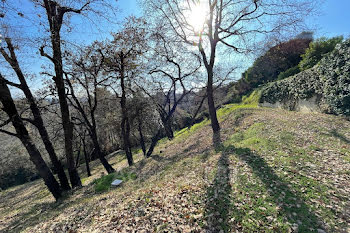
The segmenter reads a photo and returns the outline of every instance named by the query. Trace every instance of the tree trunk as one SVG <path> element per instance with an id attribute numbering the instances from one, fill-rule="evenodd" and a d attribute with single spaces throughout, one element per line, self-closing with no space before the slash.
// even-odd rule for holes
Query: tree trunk
<path id="1" fill-rule="evenodd" d="M 150 146 L 147 152 L 146 157 L 150 157 L 152 154 L 156 145 L 160 138 L 162 128 L 161 130 L 160 128 L 157 132 L 157 134 L 152 138 Z"/>
<path id="2" fill-rule="evenodd" d="M 121 78 L 120 76 L 121 84 L 122 94 L 120 102 L 122 111 L 122 117 L 121 128 L 123 140 L 124 148 L 128 162 L 129 166 L 132 166 L 134 162 L 133 159 L 131 148 L 130 137 L 130 126 L 127 109 L 126 102 L 126 92 L 125 88 L 124 63 L 124 56 L 122 52 L 121 53 L 120 57 L 121 59 Z"/>
<path id="3" fill-rule="evenodd" d="M 4 79 L 0 78 L 0 100 L 3 106 L 3 109 L 9 117 L 16 131 L 18 137 L 21 141 L 25 147 L 27 151 L 30 156 L 30 159 L 34 164 L 40 175 L 43 179 L 45 183 L 49 190 L 57 201 L 61 196 L 61 191 L 59 183 L 56 180 L 51 171 L 43 159 L 39 151 L 31 139 L 27 130 L 25 127 L 23 122 L 19 115 L 9 90 L 5 83 Z"/>
<path id="4" fill-rule="evenodd" d="M 174 135 L 171 124 L 172 124 L 171 118 L 169 118 L 169 119 L 164 122 L 163 121 L 165 132 L 169 140 L 172 140 L 174 137 Z"/>
<path id="5" fill-rule="evenodd" d="M 174 138 L 174 132 L 171 126 L 171 121 L 172 117 L 171 116 L 173 115 L 170 110 L 170 112 L 167 115 L 167 116 L 162 117 L 163 126 L 164 126 L 165 133 L 168 139 L 171 140 Z"/>
<path id="6" fill-rule="evenodd" d="M 134 162 L 133 163 L 133 158 L 131 149 L 130 138 L 129 140 L 130 134 L 130 127 L 128 119 L 125 115 L 125 110 L 122 110 L 122 112 L 124 112 L 122 119 L 121 128 L 123 140 L 123 146 L 125 151 L 129 166 L 132 166 Z"/>
<path id="7" fill-rule="evenodd" d="M 91 118 L 92 124 L 89 124 L 93 143 L 94 144 L 95 150 L 100 161 L 106 170 L 108 174 L 115 172 L 115 170 L 108 162 L 101 150 L 101 148 L 98 141 L 97 132 L 96 120 L 95 119 L 94 110 L 91 110 Z M 85 112 L 84 111 L 80 112 L 85 116 Z M 86 116 L 85 118 L 88 123 L 88 120 Z M 96 96 L 95 94 L 95 98 L 97 98 Z"/>
<path id="8" fill-rule="evenodd" d="M 140 139 L 140 143 L 144 156 L 146 156 L 146 151 L 147 153 L 146 148 L 144 138 L 142 131 L 142 122 L 140 118 L 139 117 L 138 128 Z"/>
<path id="9" fill-rule="evenodd" d="M 77 142 L 77 145 L 76 145 L 78 149 L 77 153 L 76 164 L 75 166 L 78 168 L 80 164 L 80 160 L 81 148 L 81 142 Z"/>
<path id="10" fill-rule="evenodd" d="M 73 125 L 70 119 L 69 113 L 69 109 L 68 104 L 66 99 L 65 90 L 63 79 L 59 80 L 56 76 L 55 80 L 59 97 L 60 106 L 61 110 L 62 118 L 62 122 L 64 131 L 65 141 L 65 150 L 68 168 L 68 170 L 72 187 L 76 187 L 81 186 L 81 181 L 74 162 L 75 161 L 73 155 Z"/>
<path id="11" fill-rule="evenodd" d="M 89 178 L 91 175 L 90 167 L 89 164 L 90 160 L 88 155 L 87 153 L 85 139 L 85 135 L 83 136 L 84 138 L 82 139 L 83 143 L 83 149 L 84 155 L 86 166 L 87 174 Z"/>
<path id="12" fill-rule="evenodd" d="M 208 106 L 210 119 L 211 121 L 211 125 L 213 132 L 213 143 L 215 147 L 221 143 L 220 129 L 220 126 L 217 117 L 216 110 L 214 102 L 213 89 L 213 68 L 212 70 L 209 66 L 209 69 L 207 69 L 208 76 L 207 91 Z"/>
<path id="13" fill-rule="evenodd" d="M 163 109 L 159 110 L 160 117 L 165 131 L 165 133 L 168 139 L 171 140 L 175 137 L 174 136 L 172 128 L 172 116 L 175 111 L 176 106 L 170 109 L 170 102 L 169 105 L 169 109 L 170 110 L 166 111 Z M 173 104 L 176 105 L 177 105 L 177 103 Z"/>
<path id="14" fill-rule="evenodd" d="M 39 119 L 40 123 L 38 123 L 38 130 L 41 136 L 43 142 L 47 151 L 55 171 L 56 172 L 61 185 L 62 189 L 67 191 L 71 189 L 66 175 L 63 167 L 56 154 L 53 146 L 50 140 L 47 132 L 46 129 L 43 124 L 42 119 Z M 37 119 L 35 119 L 36 125 L 37 123 Z"/>
<path id="15" fill-rule="evenodd" d="M 19 65 L 11 40 L 9 38 L 5 38 L 6 42 L 11 56 L 10 56 L 3 51 L 1 51 L 2 55 L 4 56 L 6 60 L 11 66 L 15 72 L 21 84 L 21 89 L 25 95 L 27 100 L 30 104 L 30 108 L 34 118 L 34 123 L 39 132 L 40 135 L 45 147 L 46 151 L 47 151 L 51 161 L 54 168 L 54 172 L 56 172 L 58 176 L 61 186 L 63 190 L 69 190 L 71 189 L 66 175 L 63 167 L 56 154 L 43 121 L 41 114 L 34 97 L 27 84 L 26 80 L 22 71 Z"/>
<path id="16" fill-rule="evenodd" d="M 174 103 L 173 107 L 171 109 L 167 114 L 166 116 L 162 116 L 161 114 L 161 119 L 164 126 L 164 130 L 165 130 L 167 136 L 169 135 L 165 126 L 168 125 L 170 125 L 171 133 L 172 131 L 170 122 L 173 115 L 179 102 L 184 97 L 181 97 L 178 102 Z M 147 152 L 146 157 L 150 157 L 152 154 L 155 147 L 161 136 L 162 129 L 160 129 L 156 132 L 158 133 L 152 138 L 151 142 L 150 147 Z M 174 137 L 173 132 L 172 134 L 172 138 Z M 168 138 L 170 139 L 169 136 Z"/>
<path id="17" fill-rule="evenodd" d="M 95 152 L 96 152 L 99 159 L 108 173 L 109 174 L 115 172 L 114 168 L 109 164 L 107 160 L 104 156 L 101 150 L 100 146 L 98 142 L 97 136 L 95 131 L 92 131 L 92 133 L 91 137 L 95 148 Z"/>
<path id="18" fill-rule="evenodd" d="M 89 134 L 94 145 L 95 149 L 95 151 L 98 157 L 106 170 L 109 174 L 115 172 L 115 171 L 105 158 L 100 148 L 97 135 L 97 126 L 95 118 L 95 113 L 97 101 L 97 97 L 95 93 L 95 105 L 96 106 L 92 107 L 90 94 L 87 91 L 88 98 L 88 102 L 90 107 L 90 111 L 91 123 L 90 123 L 86 113 L 80 103 L 77 97 L 75 96 L 74 89 L 71 83 L 67 77 L 67 82 L 71 90 L 71 95 L 77 106 L 75 106 L 76 108 L 80 113 L 84 119 L 85 123 L 89 130 Z"/>
<path id="19" fill-rule="evenodd" d="M 73 125 L 70 118 L 69 108 L 68 103 L 66 98 L 64 78 L 63 75 L 63 68 L 61 46 L 60 32 L 63 20 L 64 14 L 66 10 L 58 5 L 56 2 L 48 0 L 44 0 L 45 7 L 48 19 L 50 25 L 50 29 L 51 41 L 53 53 L 52 61 L 54 64 L 55 72 L 55 76 L 53 79 L 56 85 L 58 95 L 59 99 L 60 107 L 62 118 L 62 123 L 64 132 L 65 142 L 65 151 L 67 162 L 69 175 L 71 183 L 73 188 L 76 187 L 81 186 L 81 181 L 74 162 L 73 151 Z"/>
<path id="20" fill-rule="evenodd" d="M 207 96 L 205 95 L 202 99 L 199 105 L 194 114 L 191 118 L 190 123 L 188 127 L 188 129 L 192 129 L 191 128 L 194 124 L 196 120 L 196 118 L 198 114 L 199 113 L 201 108 L 202 108 L 204 102 Z"/>

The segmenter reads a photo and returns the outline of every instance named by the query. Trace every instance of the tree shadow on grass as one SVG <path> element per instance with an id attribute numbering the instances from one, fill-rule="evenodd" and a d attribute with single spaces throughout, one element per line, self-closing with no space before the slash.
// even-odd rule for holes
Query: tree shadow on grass
<path id="1" fill-rule="evenodd" d="M 9 232 L 20 232 L 29 226 L 33 226 L 35 223 L 39 223 L 40 222 L 41 214 L 47 210 L 51 204 L 52 203 L 40 203 L 34 205 L 21 215 L 21 218 L 19 218 L 13 221 L 5 230 Z"/>
<path id="2" fill-rule="evenodd" d="M 23 205 L 15 208 L 20 209 L 25 208 L 24 206 L 29 205 L 24 211 L 20 212 L 20 216 L 18 218 L 14 218 L 10 220 L 8 226 L 2 230 L 6 232 L 20 232 L 24 231 L 27 227 L 32 227 L 41 223 L 48 219 L 54 218 L 58 216 L 68 207 L 73 206 L 90 198 L 95 195 L 95 192 L 86 192 L 86 189 L 79 189 L 79 191 L 85 195 L 77 198 L 70 198 L 72 191 L 65 194 L 63 198 L 55 202 L 47 201 L 39 203 L 31 204 L 26 200 L 23 200 Z M 33 200 L 28 201 L 34 201 L 37 196 L 37 192 L 32 194 Z M 86 188 L 93 187 L 92 183 L 84 187 Z M 91 205 L 85 205 L 84 208 L 91 208 Z"/>
<path id="3" fill-rule="evenodd" d="M 229 158 L 228 160 L 229 154 L 227 150 L 223 150 L 219 159 L 217 163 L 217 169 L 212 185 L 208 186 L 207 193 L 205 211 L 204 215 L 207 224 L 206 229 L 207 227 L 208 232 L 230 232 L 230 226 L 229 222 L 230 214 L 230 203 L 231 199 L 230 196 L 232 188 L 230 184 L 230 179 Z"/>
<path id="4" fill-rule="evenodd" d="M 350 140 L 342 134 L 337 131 L 336 129 L 333 129 L 329 131 L 329 134 L 334 137 L 335 137 L 348 144 L 350 144 Z"/>
<path id="5" fill-rule="evenodd" d="M 315 232 L 318 229 L 322 229 L 324 226 L 320 226 L 320 222 L 318 218 L 311 210 L 300 195 L 294 191 L 290 189 L 289 185 L 274 172 L 273 170 L 262 157 L 254 153 L 248 148 L 234 148 L 233 146 L 229 146 L 241 160 L 245 161 L 247 165 L 251 168 L 253 172 L 264 184 L 268 192 L 275 202 L 278 207 L 280 208 L 280 212 L 288 222 L 295 226 L 298 226 L 296 231 L 301 232 L 313 232 L 309 229 L 314 229 Z"/>

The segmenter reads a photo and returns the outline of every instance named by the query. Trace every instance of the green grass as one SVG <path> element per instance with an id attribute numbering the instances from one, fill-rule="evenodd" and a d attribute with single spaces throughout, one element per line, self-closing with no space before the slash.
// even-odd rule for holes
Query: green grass
<path id="1" fill-rule="evenodd" d="M 121 172 L 109 174 L 98 179 L 94 181 L 94 186 L 95 192 L 99 193 L 107 191 L 109 191 L 111 187 L 111 183 L 116 179 L 123 180 L 123 182 L 126 182 L 130 180 L 135 180 L 137 177 L 135 173 L 125 171 L 121 171 Z"/>
<path id="2" fill-rule="evenodd" d="M 258 105 L 261 95 L 261 89 L 257 89 L 253 91 L 250 95 L 244 96 L 242 98 L 242 104 L 245 105 Z"/>
<path id="3" fill-rule="evenodd" d="M 237 180 L 233 183 L 231 217 L 235 224 L 240 225 L 243 232 L 286 232 L 291 228 L 298 228 L 298 232 L 314 232 L 323 227 L 318 223 L 321 221 L 328 222 L 330 229 L 334 229 L 337 216 L 333 209 L 324 207 L 331 205 L 330 187 L 318 180 L 305 176 L 301 170 L 310 170 L 304 163 L 309 162 L 317 166 L 319 162 L 311 152 L 323 150 L 318 143 L 303 147 L 298 146 L 295 142 L 301 142 L 305 139 L 300 138 L 293 132 L 286 129 L 280 130 L 274 129 L 262 122 L 256 122 L 246 129 L 237 131 L 223 144 L 227 147 L 235 147 L 233 157 L 237 162 L 244 161 L 244 166 L 239 168 Z M 347 161 L 347 150 L 338 148 L 343 154 L 343 158 Z M 335 136 L 329 135 L 328 141 L 334 142 Z M 322 135 L 318 136 L 312 140 L 322 139 Z M 322 204 L 313 204 L 317 202 Z"/>
<path id="4" fill-rule="evenodd" d="M 261 109 L 257 110 L 259 93 L 254 92 L 244 98 L 242 103 L 223 106 L 217 112 L 222 128 L 223 145 L 216 150 L 200 143 L 211 143 L 200 134 L 201 130 L 210 130 L 210 120 L 205 120 L 188 129 L 186 128 L 176 132 L 174 140 L 162 139 L 155 151 L 162 151 L 159 155 L 139 161 L 131 168 L 119 167 L 120 172 L 103 176 L 93 182 L 94 192 L 79 202 L 84 208 L 90 203 L 90 208 L 94 209 L 96 203 L 91 204 L 95 199 L 99 204 L 107 195 L 117 199 L 125 194 L 129 199 L 121 207 L 113 203 L 114 213 L 123 216 L 124 220 L 132 218 L 139 210 L 148 217 L 159 216 L 166 216 L 170 211 L 164 208 L 163 198 L 171 196 L 167 201 L 179 200 L 171 211 L 177 211 L 170 218 L 179 216 L 186 227 L 197 224 L 197 229 L 204 230 L 210 225 L 212 232 L 233 232 L 292 232 L 291 227 L 297 232 L 316 232 L 320 228 L 330 232 L 342 232 L 338 229 L 347 229 L 347 223 L 340 217 L 349 200 L 347 193 L 332 184 L 331 178 L 319 176 L 324 174 L 324 167 L 329 151 L 339 153 L 339 164 L 343 166 L 350 161 L 349 148 L 345 142 L 347 138 L 346 130 L 350 127 L 337 131 L 330 131 L 335 122 L 325 123 L 317 119 L 329 119 L 325 116 L 305 115 L 305 124 L 297 119 L 304 119 L 297 114 L 276 110 Z M 165 231 L 172 232 L 174 225 L 164 221 L 152 226 L 154 231 Z M 115 179 L 124 180 L 124 185 L 112 192 L 110 183 Z M 350 171 L 336 167 L 331 174 L 348 175 Z M 124 155 L 112 158 L 118 163 L 126 165 Z M 337 213 L 335 208 L 328 208 L 332 205 L 339 205 L 341 209 Z M 196 214 L 189 214 L 187 208 L 196 210 Z M 196 187 L 200 192 L 192 192 L 190 187 Z M 39 196 L 47 196 L 48 192 L 39 192 Z M 327 228 L 323 228 L 319 222 L 327 223 Z M 101 205 L 101 210 L 110 211 Z M 193 218 L 198 212 L 200 217 Z M 62 206 L 57 212 L 63 212 Z M 208 219 L 214 221 L 208 225 Z M 77 205 L 77 201 L 70 205 Z M 313 121 L 307 122 L 311 117 Z M 34 215 L 33 211 L 28 215 Z"/>
<path id="5" fill-rule="evenodd" d="M 225 105 L 218 109 L 217 112 L 217 117 L 221 120 L 229 115 L 238 113 L 238 110 L 257 108 L 258 106 L 259 101 L 261 93 L 260 89 L 255 91 L 254 91 L 249 95 L 243 97 L 243 99 L 242 103 L 238 104 L 231 104 Z M 193 125 L 190 129 L 186 128 L 184 128 L 180 130 L 175 132 L 174 137 L 181 140 L 186 139 L 186 138 L 194 133 L 199 129 L 200 129 L 205 126 L 210 124 L 210 123 L 209 119 L 207 119 L 203 121 Z M 165 138 L 160 141 L 160 144 L 165 142 L 168 140 Z M 240 116 L 235 116 L 238 117 Z"/>
<path id="6" fill-rule="evenodd" d="M 343 155 L 343 159 L 348 162 L 350 162 L 350 151 L 346 149 L 342 148 L 341 147 L 340 151 Z"/>
<path id="7" fill-rule="evenodd" d="M 197 130 L 202 128 L 210 123 L 208 119 L 207 119 L 203 121 L 193 125 L 190 129 L 186 128 L 184 128 L 176 132 L 175 132 L 174 136 L 176 140 L 174 141 L 178 142 L 179 140 L 183 140 L 187 138 L 197 131 Z"/>

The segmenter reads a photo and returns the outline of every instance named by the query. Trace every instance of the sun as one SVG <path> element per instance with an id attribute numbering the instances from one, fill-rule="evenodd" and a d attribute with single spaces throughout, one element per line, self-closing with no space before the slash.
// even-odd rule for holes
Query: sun
<path id="1" fill-rule="evenodd" d="M 199 3 L 191 5 L 188 18 L 188 22 L 193 28 L 196 33 L 199 33 L 203 31 L 206 19 L 207 18 L 208 8 L 206 5 L 201 2 L 199 2 Z"/>

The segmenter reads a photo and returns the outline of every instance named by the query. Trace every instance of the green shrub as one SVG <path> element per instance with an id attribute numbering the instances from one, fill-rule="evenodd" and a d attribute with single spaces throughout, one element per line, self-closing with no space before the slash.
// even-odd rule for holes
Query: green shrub
<path id="1" fill-rule="evenodd" d="M 109 190 L 114 179 L 115 179 L 116 175 L 117 174 L 114 173 L 107 175 L 100 178 L 96 180 L 95 181 L 95 191 L 98 192 L 102 192 L 107 191 Z"/>
<path id="2" fill-rule="evenodd" d="M 19 168 L 14 169 L 7 173 L 0 175 L 0 190 L 10 188 L 10 187 L 20 185 L 30 181 L 36 180 L 37 179 L 41 177 L 31 169 L 20 166 Z"/>
<path id="3" fill-rule="evenodd" d="M 308 99 L 312 97 L 317 97 L 317 102 L 322 112 L 339 115 L 350 116 L 350 39 L 349 39 L 337 45 L 334 50 L 326 55 L 320 60 L 318 65 L 283 80 L 272 83 L 263 90 L 260 100 L 261 103 L 265 102 L 272 103 L 280 102 L 284 105 L 283 107 L 290 110 L 294 110 L 296 102 L 301 99 Z"/>
<path id="4" fill-rule="evenodd" d="M 258 105 L 261 94 L 261 88 L 254 90 L 253 92 L 248 95 L 244 96 L 243 96 L 242 100 L 242 104 L 245 105 Z"/>
<path id="5" fill-rule="evenodd" d="M 275 81 L 280 73 L 285 71 L 292 67 L 298 65 L 301 60 L 301 55 L 305 53 L 306 50 L 309 46 L 311 39 L 292 39 L 292 40 L 279 44 L 269 49 L 264 55 L 260 57 L 254 62 L 253 66 L 243 73 L 244 79 L 254 88 L 261 84 L 266 83 L 271 81 Z"/>
<path id="6" fill-rule="evenodd" d="M 261 85 L 277 80 L 280 73 L 298 65 L 301 60 L 301 56 L 309 46 L 309 45 L 312 40 L 311 38 L 303 38 L 301 37 L 284 42 L 277 45 L 271 48 L 264 54 L 256 59 L 251 67 L 247 69 L 243 74 L 242 72 L 242 77 L 230 87 L 229 92 L 229 96 L 224 102 L 225 104 L 232 103 L 241 103 L 241 97 L 250 93 L 253 89 L 258 87 Z"/>
<path id="7" fill-rule="evenodd" d="M 311 42 L 308 49 L 306 49 L 305 54 L 301 55 L 302 59 L 299 64 L 299 67 L 301 71 L 311 68 L 315 65 L 328 53 L 332 52 L 337 44 L 343 41 L 343 37 L 341 36 L 337 36 L 339 37 L 334 37 L 330 39 L 323 37 L 313 42 Z"/>
<path id="8" fill-rule="evenodd" d="M 300 72 L 299 66 L 295 66 L 291 68 L 290 68 L 287 70 L 283 72 L 281 72 L 278 76 L 277 80 L 281 80 L 294 75 Z"/>

